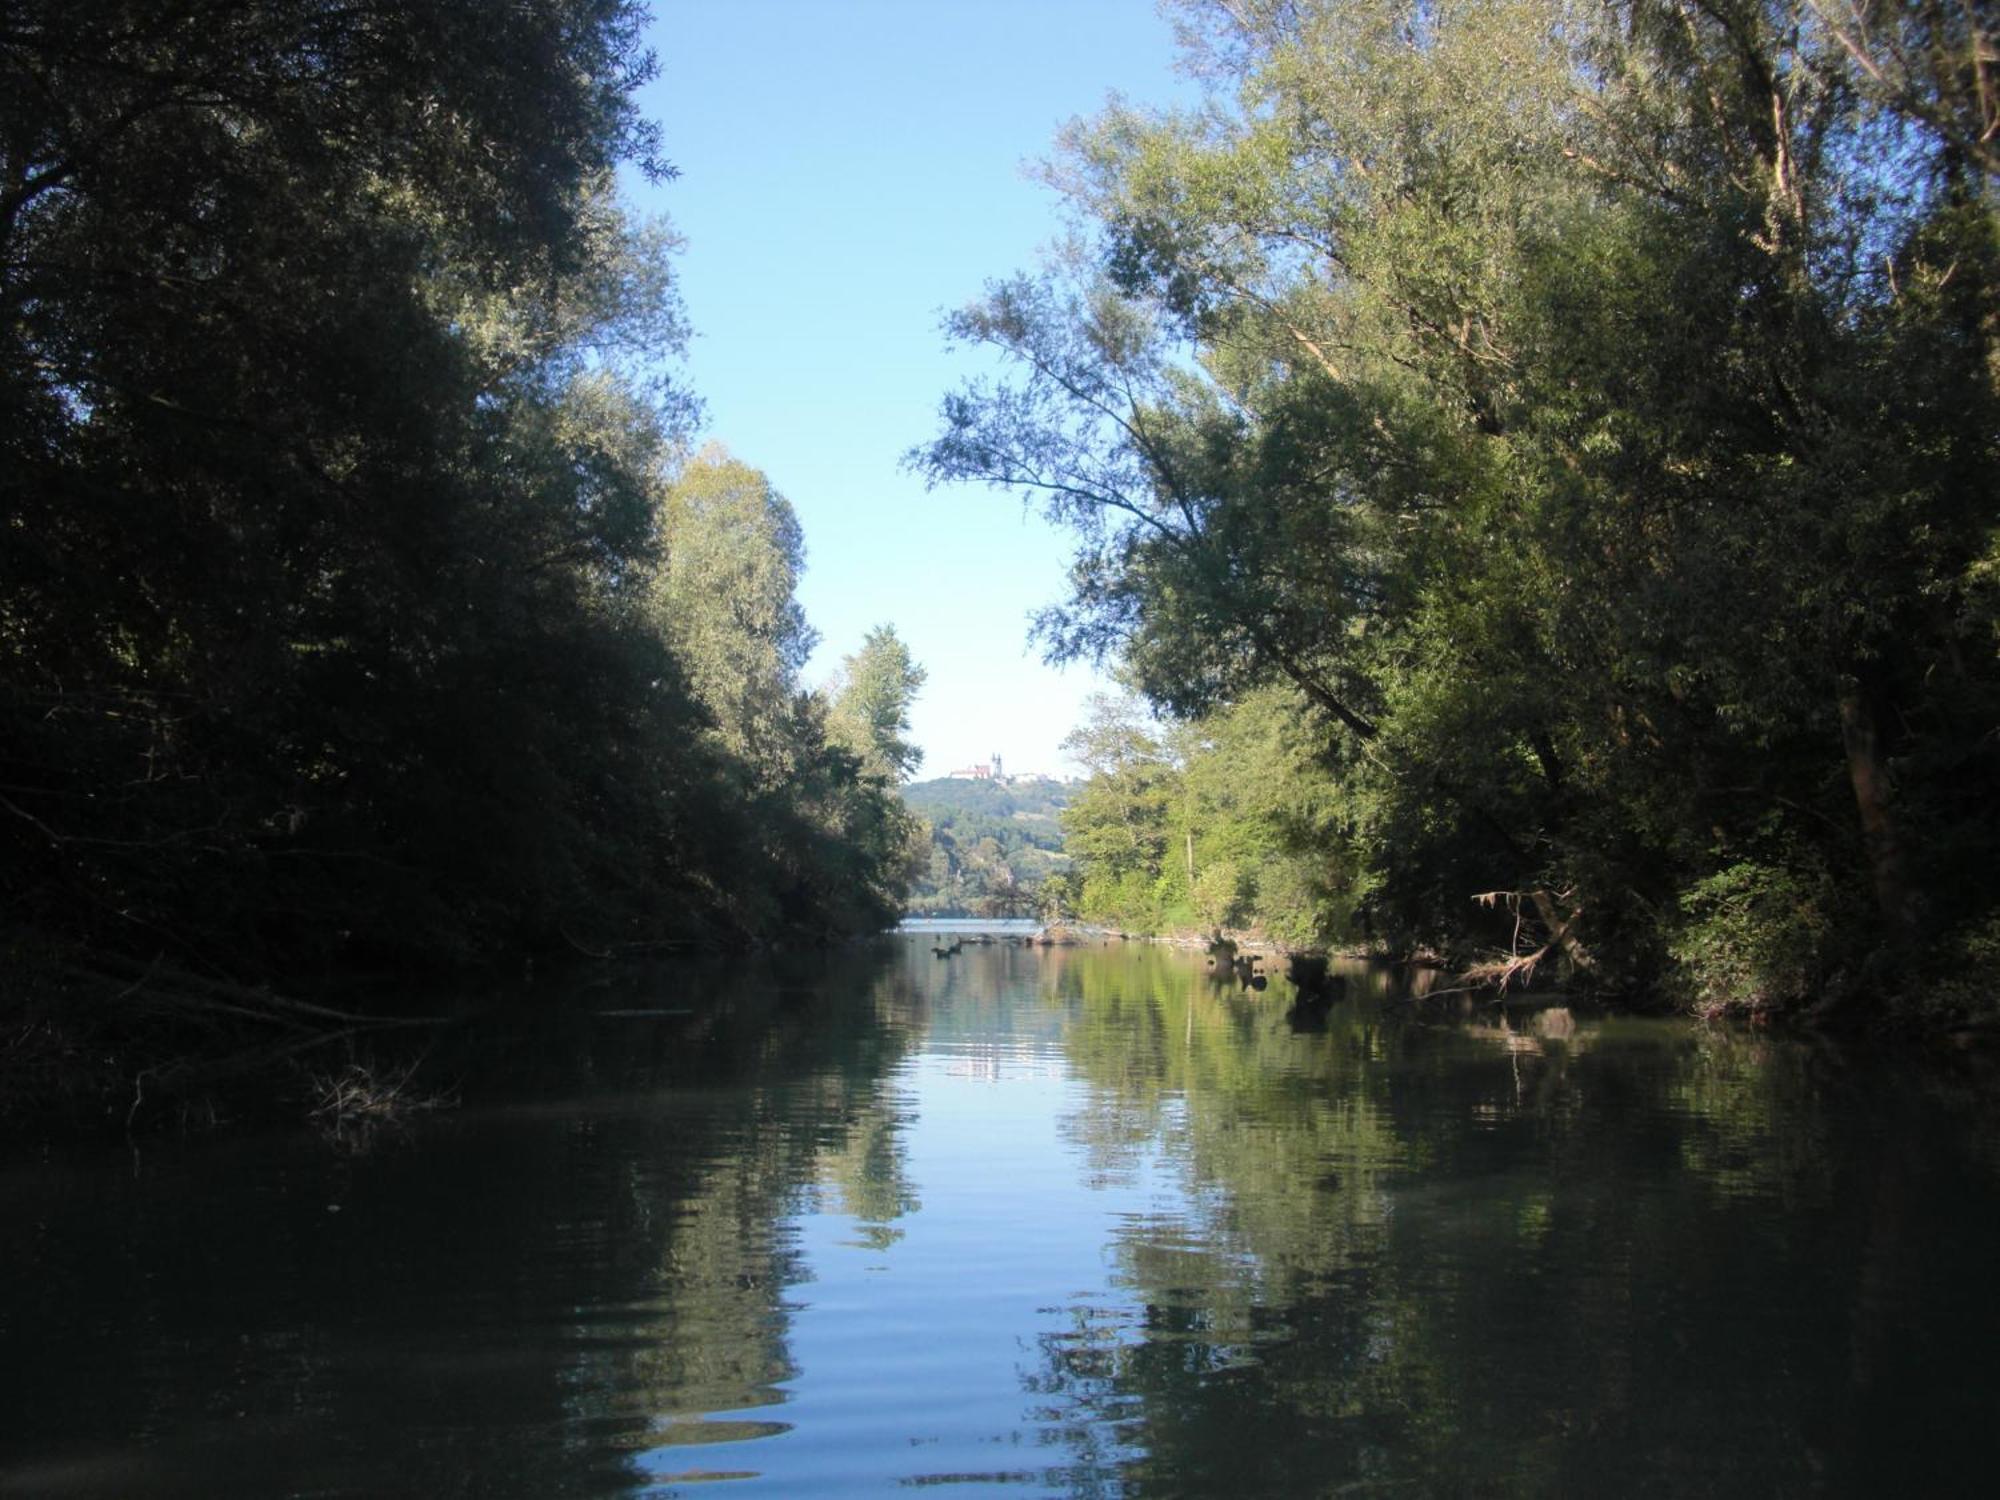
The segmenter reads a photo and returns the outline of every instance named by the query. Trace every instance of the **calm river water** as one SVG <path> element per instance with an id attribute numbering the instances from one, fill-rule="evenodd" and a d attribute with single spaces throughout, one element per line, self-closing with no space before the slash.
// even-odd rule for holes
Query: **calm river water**
<path id="1" fill-rule="evenodd" d="M 1961 1075 L 1677 1024 L 1412 1007 L 1389 974 L 1352 970 L 1349 998 L 1323 1017 L 1288 1015 L 1289 991 L 1213 985 L 1196 956 L 1150 948 L 976 946 L 939 960 L 928 932 L 780 973 L 674 968 L 534 997 L 438 1038 L 420 1076 L 459 1089 L 461 1106 L 370 1137 L 248 1132 L 0 1158 L 0 1495 L 881 1495 L 917 1488 L 1078 1496 L 1987 1495 L 2000 1468 L 2000 1128 Z"/>

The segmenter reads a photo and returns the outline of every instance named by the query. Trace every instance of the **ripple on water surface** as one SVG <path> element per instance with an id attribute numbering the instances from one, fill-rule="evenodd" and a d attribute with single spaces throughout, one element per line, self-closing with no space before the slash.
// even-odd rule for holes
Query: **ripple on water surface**
<path id="1" fill-rule="evenodd" d="M 223 1137 L 1 1159 L 0 1495 L 219 1495 L 878 1494 L 903 1487 L 1126 1495 L 1374 1493 L 1832 1495 L 1980 1493 L 2000 1454 L 1988 1353 L 2000 1330 L 1987 1261 L 2000 1224 L 1995 1111 L 1965 1077 L 1772 1040 L 1568 1013 L 1411 1010 L 1398 975 L 1353 973 L 1352 1002 L 1300 1016 L 1280 979 L 1262 993 L 1211 982 L 1197 957 L 1143 948 L 969 945 L 946 961 L 914 934 L 874 955 L 771 976 L 676 968 L 566 1009 L 549 995 L 520 1037 L 473 1031 L 437 1045 L 467 1104 L 358 1146 L 302 1135 Z"/>

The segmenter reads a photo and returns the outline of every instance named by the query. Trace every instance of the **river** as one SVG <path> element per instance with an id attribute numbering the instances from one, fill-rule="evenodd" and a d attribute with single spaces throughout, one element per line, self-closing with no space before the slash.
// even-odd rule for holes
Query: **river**
<path id="1" fill-rule="evenodd" d="M 420 1075 L 458 1104 L 367 1131 L 231 1130 L 0 1157 L 0 1496 L 883 1495 L 915 1488 L 1064 1496 L 1985 1495 L 2000 1464 L 2000 1129 L 1965 1071 L 1684 1024 L 1410 1001 L 1397 974 L 1349 965 L 1347 996 L 1322 1015 L 1294 1011 L 1282 980 L 1261 991 L 1211 981 L 1198 955 L 1130 944 L 1038 949 L 1000 941 L 938 959 L 934 930 L 833 959 L 653 967 L 506 998 L 432 1041 Z"/>

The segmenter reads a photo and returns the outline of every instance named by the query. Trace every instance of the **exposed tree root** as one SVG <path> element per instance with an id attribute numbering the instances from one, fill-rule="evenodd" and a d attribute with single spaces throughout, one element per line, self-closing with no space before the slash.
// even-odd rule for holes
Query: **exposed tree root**
<path id="1" fill-rule="evenodd" d="M 1493 988 L 1503 992 L 1517 985 L 1524 988 L 1532 984 L 1543 962 L 1560 953 L 1574 972 L 1588 973 L 1595 967 L 1593 958 L 1575 934 L 1582 914 L 1580 906 L 1563 913 L 1559 904 L 1569 895 L 1538 889 L 1529 891 L 1486 891 L 1473 899 L 1489 909 L 1505 904 L 1516 917 L 1511 951 L 1506 955 L 1474 964 L 1464 970 L 1462 976 L 1470 985 Z M 1520 951 L 1524 907 L 1530 907 L 1549 935 L 1541 945 L 1529 953 Z"/>
<path id="2" fill-rule="evenodd" d="M 178 1119 L 184 1125 L 216 1121 L 227 1103 L 264 1111 L 297 1094 L 302 1057 L 370 1033 L 439 1022 L 443 1017 L 371 1016 L 187 971 L 159 956 L 147 963 L 108 953 L 44 952 L 16 955 L 10 991 L 0 998 L 0 1118 L 37 1129 L 134 1131 Z"/>

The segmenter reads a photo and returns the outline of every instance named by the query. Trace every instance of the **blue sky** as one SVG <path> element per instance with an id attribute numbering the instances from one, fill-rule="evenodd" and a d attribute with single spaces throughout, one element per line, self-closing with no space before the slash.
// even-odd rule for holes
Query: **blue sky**
<path id="1" fill-rule="evenodd" d="M 1009 770 L 1065 770 L 1057 747 L 1100 680 L 1084 667 L 1047 668 L 1026 643 L 1028 614 L 1061 596 L 1068 541 L 1012 497 L 979 487 L 924 488 L 899 459 L 934 432 L 939 398 L 975 367 L 972 355 L 947 352 L 938 325 L 943 312 L 976 297 L 987 280 L 1029 267 L 1062 228 L 1056 196 L 1023 173 L 1068 118 L 1095 113 L 1114 90 L 1145 104 L 1188 98 L 1191 86 L 1174 73 L 1170 25 L 1142 0 L 653 0 L 661 75 L 642 98 L 681 177 L 631 194 L 644 210 L 665 212 L 688 243 L 677 268 L 695 337 L 686 374 L 708 409 L 703 435 L 767 472 L 799 512 L 809 555 L 800 597 L 823 642 L 806 675 L 822 682 L 875 623 L 894 623 L 930 676 L 912 716 L 927 778 L 1002 752 Z"/>

